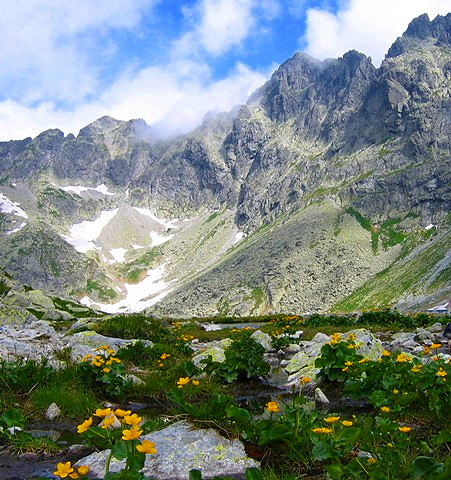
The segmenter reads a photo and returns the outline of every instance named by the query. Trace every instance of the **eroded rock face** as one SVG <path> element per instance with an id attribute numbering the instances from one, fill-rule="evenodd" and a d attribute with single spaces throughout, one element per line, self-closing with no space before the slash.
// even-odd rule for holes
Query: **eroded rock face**
<path id="1" fill-rule="evenodd" d="M 187 480 L 190 469 L 197 469 L 202 471 L 203 478 L 210 478 L 216 475 L 229 476 L 236 478 L 242 478 L 247 467 L 258 467 L 257 462 L 247 457 L 242 443 L 238 440 L 230 441 L 220 436 L 214 429 L 201 429 L 195 430 L 188 422 L 182 421 L 174 424 L 160 431 L 149 434 L 142 437 L 155 443 L 157 455 L 147 455 L 143 471 L 146 478 L 154 478 L 158 480 Z M 109 451 L 103 451 L 92 454 L 80 460 L 77 465 L 86 465 L 90 467 L 90 478 L 104 478 L 106 461 Z M 113 460 L 110 465 L 110 472 L 118 472 L 126 463 Z"/>

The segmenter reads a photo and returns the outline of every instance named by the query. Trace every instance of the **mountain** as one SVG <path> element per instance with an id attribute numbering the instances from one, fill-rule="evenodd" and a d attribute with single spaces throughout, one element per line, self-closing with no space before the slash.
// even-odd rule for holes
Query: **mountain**
<path id="1" fill-rule="evenodd" d="M 271 312 L 344 311 L 393 304 L 405 309 L 417 309 L 431 306 L 450 296 L 450 145 L 451 13 L 431 20 L 425 14 L 412 21 L 403 36 L 395 41 L 378 70 L 365 55 L 352 50 L 340 58 L 319 61 L 299 52 L 282 64 L 245 104 L 231 112 L 207 114 L 202 125 L 190 133 L 162 142 L 142 120 L 121 121 L 104 116 L 81 130 L 77 137 L 48 129 L 35 138 L 0 143 L 0 192 L 1 268 L 18 281 L 52 294 L 64 295 L 110 312 L 143 309 L 166 315 L 254 314 Z"/>

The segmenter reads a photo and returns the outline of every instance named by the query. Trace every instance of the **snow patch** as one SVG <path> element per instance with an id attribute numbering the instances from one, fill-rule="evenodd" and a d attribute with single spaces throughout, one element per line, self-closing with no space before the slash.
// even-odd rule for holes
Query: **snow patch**
<path id="1" fill-rule="evenodd" d="M 425 230 L 429 230 L 435 227 L 435 226 L 434 224 L 430 224 L 426 226 L 425 229 Z"/>
<path id="2" fill-rule="evenodd" d="M 104 195 L 112 196 L 116 194 L 112 192 L 109 192 L 107 186 L 104 184 L 102 184 L 98 186 L 94 188 L 95 187 L 73 186 L 65 186 L 67 187 L 56 186 L 62 190 L 68 192 L 72 192 L 78 195 L 85 191 L 96 191 Z"/>
<path id="3" fill-rule="evenodd" d="M 152 247 L 160 245 L 164 243 L 174 237 L 174 235 L 172 234 L 165 236 L 159 234 L 159 233 L 153 231 L 149 233 L 149 234 L 152 241 L 151 247 L 152 245 Z"/>
<path id="4" fill-rule="evenodd" d="M 163 226 L 167 228 L 177 228 L 177 225 L 178 219 L 171 220 L 167 219 L 163 219 L 157 218 L 153 212 L 149 209 L 142 208 L 138 207 L 133 207 L 137 212 L 141 214 L 149 217 Z"/>
<path id="5" fill-rule="evenodd" d="M 23 224 L 22 222 L 19 226 L 12 230 L 5 233 L 8 235 L 15 233 L 19 231 L 24 227 L 25 227 L 27 223 L 25 221 Z"/>
<path id="6" fill-rule="evenodd" d="M 129 284 L 125 283 L 124 286 L 127 292 L 124 299 L 113 304 L 103 304 L 94 302 L 88 297 L 84 297 L 79 301 L 84 305 L 98 309 L 107 313 L 134 312 L 141 311 L 155 304 L 171 292 L 174 288 L 169 285 L 175 281 L 167 283 L 162 279 L 165 273 L 165 266 L 161 265 L 154 269 L 148 270 L 146 278 L 137 284 Z"/>
<path id="7" fill-rule="evenodd" d="M 241 231 L 238 231 L 235 235 L 234 239 L 232 243 L 233 246 L 235 244 L 242 240 L 245 236 L 245 233 Z"/>
<path id="8" fill-rule="evenodd" d="M 113 256 L 114 260 L 109 263 L 121 263 L 125 261 L 125 254 L 126 254 L 128 250 L 124 248 L 119 248 L 115 249 L 111 249 L 109 253 Z"/>
<path id="9" fill-rule="evenodd" d="M 5 194 L 0 193 L 0 212 L 22 217 L 24 218 L 28 218 L 28 216 L 24 210 L 23 210 L 19 207 L 20 203 L 14 202 L 4 195 Z"/>
<path id="10" fill-rule="evenodd" d="M 84 221 L 70 227 L 69 234 L 68 236 L 61 236 L 80 253 L 85 253 L 90 250 L 96 249 L 97 247 L 94 242 L 100 235 L 103 229 L 112 219 L 117 213 L 118 209 L 108 211 L 102 211 L 99 217 L 93 221 Z"/>
<path id="11" fill-rule="evenodd" d="M 132 248 L 136 250 L 136 249 L 140 249 L 144 248 L 144 246 L 138 245 L 132 245 Z"/>

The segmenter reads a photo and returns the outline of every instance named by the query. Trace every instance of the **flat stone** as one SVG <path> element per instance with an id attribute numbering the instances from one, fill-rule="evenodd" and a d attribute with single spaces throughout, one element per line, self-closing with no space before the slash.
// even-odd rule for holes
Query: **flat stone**
<path id="1" fill-rule="evenodd" d="M 145 478 L 154 478 L 158 480 L 187 480 L 190 470 L 195 469 L 201 470 L 203 477 L 208 478 L 218 475 L 242 478 L 246 468 L 259 467 L 258 463 L 246 455 L 243 444 L 237 439 L 230 441 L 221 436 L 214 429 L 203 429 L 195 430 L 188 422 L 180 421 L 162 430 L 140 437 L 155 442 L 157 454 L 153 455 L 147 455 L 143 471 Z M 90 469 L 90 478 L 102 478 L 105 474 L 105 465 L 109 450 L 94 453 L 78 461 L 76 465 L 87 465 Z M 119 472 L 126 462 L 112 459 L 110 466 L 110 472 Z"/>

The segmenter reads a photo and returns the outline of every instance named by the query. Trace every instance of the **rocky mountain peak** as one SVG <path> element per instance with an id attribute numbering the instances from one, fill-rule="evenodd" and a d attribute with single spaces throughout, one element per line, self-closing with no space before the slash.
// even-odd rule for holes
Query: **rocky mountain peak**
<path id="1" fill-rule="evenodd" d="M 419 42 L 429 39 L 433 39 L 435 44 L 439 46 L 449 46 L 451 43 L 451 12 L 444 16 L 438 15 L 431 21 L 428 15 L 424 14 L 412 20 L 403 35 L 396 40 L 387 53 L 386 58 L 394 58 L 404 53 Z"/>

